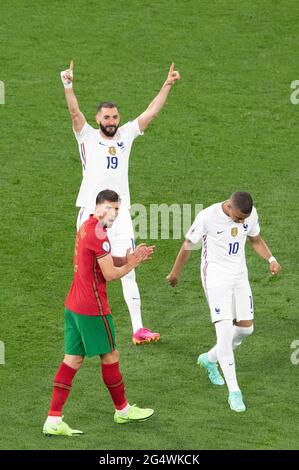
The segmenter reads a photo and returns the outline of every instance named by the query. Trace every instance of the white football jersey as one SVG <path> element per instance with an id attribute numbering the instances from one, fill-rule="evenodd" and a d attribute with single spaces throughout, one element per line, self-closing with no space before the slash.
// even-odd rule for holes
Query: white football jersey
<path id="1" fill-rule="evenodd" d="M 249 217 L 243 223 L 237 223 L 224 213 L 222 207 L 222 203 L 217 203 L 201 211 L 197 216 L 194 222 L 185 237 L 195 245 L 202 240 L 201 267 L 201 272 L 203 287 L 206 289 L 223 286 L 232 287 L 236 286 L 244 281 L 244 279 L 248 279 L 248 275 L 245 256 L 245 245 L 247 236 L 257 236 L 260 232 L 257 212 L 254 206 Z"/>
<path id="2" fill-rule="evenodd" d="M 101 191 L 107 189 L 113 190 L 119 194 L 121 198 L 123 208 L 130 208 L 130 199 L 128 175 L 130 150 L 133 142 L 136 137 L 143 134 L 139 129 L 138 120 L 136 119 L 120 127 L 115 135 L 113 140 L 103 138 L 99 130 L 92 127 L 86 122 L 80 133 L 74 132 L 79 148 L 82 165 L 83 178 L 75 206 L 84 207 L 93 212 L 95 208 L 95 202 L 97 194 Z"/>

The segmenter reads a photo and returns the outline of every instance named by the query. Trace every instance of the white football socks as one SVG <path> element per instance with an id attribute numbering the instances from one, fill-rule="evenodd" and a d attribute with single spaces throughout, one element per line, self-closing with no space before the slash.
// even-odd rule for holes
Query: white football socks
<path id="1" fill-rule="evenodd" d="M 117 412 L 118 413 L 123 416 L 126 416 L 129 412 L 131 407 L 129 403 L 124 407 L 124 408 L 120 410 L 116 410 Z"/>
<path id="2" fill-rule="evenodd" d="M 252 334 L 254 330 L 254 326 L 252 325 L 249 327 L 242 327 L 234 325 L 233 328 L 233 333 L 232 346 L 233 350 L 237 348 L 242 342 L 244 339 Z M 208 351 L 208 358 L 209 362 L 216 363 L 218 359 L 217 358 L 217 345 L 216 345 Z"/>
<path id="3" fill-rule="evenodd" d="M 208 351 L 208 358 L 209 362 L 214 363 L 216 363 L 218 359 L 217 356 L 217 343 L 212 349 Z"/>
<path id="4" fill-rule="evenodd" d="M 50 414 L 47 418 L 47 422 L 50 423 L 54 424 L 56 423 L 60 423 L 62 420 L 62 416 L 50 416 Z"/>
<path id="5" fill-rule="evenodd" d="M 141 313 L 141 302 L 140 298 L 139 289 L 136 281 L 135 270 L 133 270 L 121 278 L 123 293 L 126 303 L 128 307 L 132 323 L 133 333 L 135 333 L 138 329 L 143 328 Z"/>
<path id="6" fill-rule="evenodd" d="M 237 348 L 242 342 L 245 338 L 249 336 L 253 333 L 254 329 L 253 325 L 252 325 L 249 327 L 241 327 L 236 325 L 235 324 L 233 328 L 234 330 L 233 335 L 232 346 L 233 350 Z"/>
<path id="7" fill-rule="evenodd" d="M 239 391 L 238 381 L 237 383 L 235 364 L 234 355 L 232 347 L 233 331 L 233 325 L 231 320 L 224 320 L 215 323 L 215 326 L 217 338 L 217 354 L 218 360 L 224 375 L 227 386 L 230 392 Z"/>

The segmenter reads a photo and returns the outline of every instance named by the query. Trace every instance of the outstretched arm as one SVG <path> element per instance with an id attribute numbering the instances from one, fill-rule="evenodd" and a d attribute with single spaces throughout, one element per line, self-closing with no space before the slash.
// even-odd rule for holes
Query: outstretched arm
<path id="1" fill-rule="evenodd" d="M 258 236 L 252 237 L 248 237 L 251 244 L 256 253 L 264 259 L 269 262 L 269 268 L 273 276 L 279 273 L 281 269 L 280 265 L 274 257 L 271 252 L 269 248 L 265 242 L 261 237 L 259 234 Z"/>
<path id="2" fill-rule="evenodd" d="M 61 72 L 61 77 L 65 90 L 65 94 L 66 100 L 71 118 L 73 127 L 76 133 L 80 133 L 86 121 L 86 120 L 83 114 L 80 110 L 78 102 L 74 92 L 72 84 L 73 80 L 73 60 L 70 63 L 69 69 L 65 70 Z"/>
<path id="3" fill-rule="evenodd" d="M 181 78 L 179 72 L 174 70 L 174 63 L 172 63 L 169 70 L 168 76 L 166 80 L 158 94 L 154 99 L 149 105 L 147 109 L 138 117 L 138 122 L 141 133 L 147 128 L 150 123 L 157 115 L 163 107 L 166 101 L 168 95 L 172 86 Z"/>
<path id="4" fill-rule="evenodd" d="M 193 246 L 192 242 L 187 239 L 185 239 L 185 240 L 181 247 L 174 264 L 169 274 L 166 278 L 167 282 L 174 288 L 177 284 L 179 280 L 179 276 L 181 271 L 183 267 L 187 262 L 191 254 L 194 244 Z"/>

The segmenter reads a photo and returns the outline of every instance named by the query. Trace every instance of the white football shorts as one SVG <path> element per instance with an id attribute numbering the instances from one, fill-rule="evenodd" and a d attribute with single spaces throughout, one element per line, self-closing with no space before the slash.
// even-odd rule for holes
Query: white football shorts
<path id="1" fill-rule="evenodd" d="M 210 310 L 211 319 L 213 323 L 222 320 L 234 320 L 238 321 L 245 320 L 253 320 L 254 314 L 253 299 L 250 285 L 248 281 L 244 281 L 244 284 L 239 284 L 239 286 L 234 288 L 227 288 L 223 287 L 206 289 L 206 295 Z"/>

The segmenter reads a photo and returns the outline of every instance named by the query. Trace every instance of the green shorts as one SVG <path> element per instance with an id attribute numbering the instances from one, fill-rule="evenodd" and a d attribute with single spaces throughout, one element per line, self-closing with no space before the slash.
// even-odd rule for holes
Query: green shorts
<path id="1" fill-rule="evenodd" d="M 115 350 L 115 332 L 112 314 L 104 316 L 96 316 L 77 314 L 65 308 L 64 317 L 64 330 L 65 354 L 72 355 L 76 355 L 92 357 L 98 355 L 109 353 Z"/>

